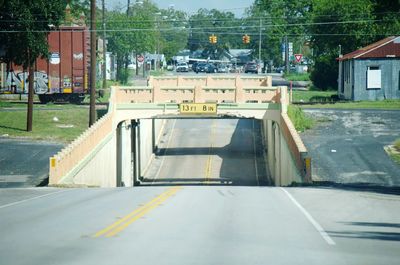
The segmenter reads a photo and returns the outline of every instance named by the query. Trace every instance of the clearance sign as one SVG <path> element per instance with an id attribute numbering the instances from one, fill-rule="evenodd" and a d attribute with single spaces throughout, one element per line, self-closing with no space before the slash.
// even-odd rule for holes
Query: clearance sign
<path id="1" fill-rule="evenodd" d="M 180 113 L 183 114 L 217 114 L 217 104 L 213 103 L 183 103 L 181 104 L 180 105 Z"/>

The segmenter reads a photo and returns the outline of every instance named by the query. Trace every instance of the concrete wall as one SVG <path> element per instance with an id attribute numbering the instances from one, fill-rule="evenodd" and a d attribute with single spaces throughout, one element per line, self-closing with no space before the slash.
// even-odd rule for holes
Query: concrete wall
<path id="1" fill-rule="evenodd" d="M 95 150 L 89 157 L 80 163 L 82 167 L 74 177 L 71 173 L 68 178 L 64 178 L 61 183 L 64 184 L 72 184 L 92 186 L 107 187 L 115 187 L 116 185 L 116 140 L 116 133 L 113 133 L 112 136 L 107 139 L 99 146 L 99 150 Z"/>
<path id="2" fill-rule="evenodd" d="M 136 154 L 132 153 L 132 146 L 131 135 L 133 127 L 130 120 L 123 121 L 119 123 L 115 131 L 108 136 L 81 161 L 57 183 L 50 183 L 61 185 L 72 186 L 76 185 L 105 187 L 128 186 L 134 186 L 136 180 L 138 179 L 139 175 L 134 178 L 134 166 L 141 167 L 138 173 L 144 174 L 153 158 L 153 148 L 158 145 L 158 141 L 162 133 L 164 121 L 162 120 L 142 119 L 136 131 L 136 147 Z M 139 152 L 139 136 L 140 138 L 140 155 Z"/>
<path id="3" fill-rule="evenodd" d="M 280 120 L 272 120 L 265 117 L 262 124 L 264 141 L 267 145 L 265 147 L 266 149 L 268 170 L 269 170 L 272 180 L 276 186 L 286 186 L 295 183 L 307 183 L 311 182 L 311 166 L 307 151 L 297 133 L 298 132 L 293 132 L 293 125 L 284 117 Z M 285 132 L 289 129 L 290 133 Z M 287 121 L 289 125 L 285 124 Z"/>

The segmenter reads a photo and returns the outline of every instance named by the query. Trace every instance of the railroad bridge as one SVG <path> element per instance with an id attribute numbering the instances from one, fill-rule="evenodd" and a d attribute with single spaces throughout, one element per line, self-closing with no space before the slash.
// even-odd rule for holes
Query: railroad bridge
<path id="1" fill-rule="evenodd" d="M 104 187 L 133 186 L 138 183 L 140 178 L 152 160 L 163 130 L 163 120 L 168 119 L 197 118 L 252 118 L 262 121 L 262 133 L 267 169 L 275 185 L 280 186 L 288 185 L 294 182 L 301 183 L 311 181 L 311 160 L 304 145 L 287 114 L 289 99 L 286 87 L 272 87 L 272 77 L 218 76 L 211 75 L 207 76 L 184 76 L 150 77 L 146 86 L 112 86 L 107 114 L 102 117 L 92 126 L 70 144 L 50 159 L 49 185 L 79 185 Z"/>

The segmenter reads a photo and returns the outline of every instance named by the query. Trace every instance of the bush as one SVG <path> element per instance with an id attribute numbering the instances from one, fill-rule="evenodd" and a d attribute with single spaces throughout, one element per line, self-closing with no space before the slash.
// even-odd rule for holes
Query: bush
<path id="1" fill-rule="evenodd" d="M 300 107 L 292 105 L 288 105 L 288 115 L 294 125 L 296 130 L 302 132 L 306 130 L 306 129 L 310 129 L 312 128 L 314 124 L 314 120 L 306 115 Z"/>
<path id="2" fill-rule="evenodd" d="M 119 73 L 119 76 L 117 77 L 118 81 L 120 81 L 121 84 L 125 85 L 129 82 L 128 81 L 130 75 L 130 71 L 127 69 L 121 69 Z"/>
<path id="3" fill-rule="evenodd" d="M 400 139 L 397 139 L 394 144 L 395 148 L 400 152 Z"/>
<path id="4" fill-rule="evenodd" d="M 338 70 L 338 64 L 336 61 L 336 55 L 326 55 L 320 56 L 316 58 L 314 67 L 311 73 L 310 78 L 315 86 L 325 91 L 333 87 L 337 87 Z"/>

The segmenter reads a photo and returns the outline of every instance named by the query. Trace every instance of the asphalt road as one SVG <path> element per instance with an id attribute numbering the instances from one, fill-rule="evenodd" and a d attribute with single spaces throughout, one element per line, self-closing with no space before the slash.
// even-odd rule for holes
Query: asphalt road
<path id="1" fill-rule="evenodd" d="M 16 139 L 4 138 L 0 137 L 0 188 L 12 188 L 33 187 L 40 184 L 47 178 L 49 169 L 49 157 L 59 151 L 63 146 L 60 144 L 45 142 Z"/>
<path id="2" fill-rule="evenodd" d="M 384 146 L 392 144 L 398 138 L 400 138 L 400 111 L 358 110 L 314 110 L 308 109 L 306 113 L 321 121 L 317 127 L 302 134 L 301 136 L 313 160 L 313 177 L 315 181 L 327 181 L 336 183 L 387 186 L 400 186 L 400 166 L 393 162 L 388 156 L 384 150 Z"/>
<path id="3" fill-rule="evenodd" d="M 117 264 L 230 264 L 308 264 L 340 265 L 379 264 L 391 265 L 397 264 L 400 256 L 400 196 L 385 193 L 344 190 L 333 188 L 282 188 L 265 186 L 257 181 L 257 176 L 264 176 L 262 169 L 255 166 L 262 155 L 254 146 L 259 136 L 258 124 L 250 120 L 181 120 L 170 122 L 162 148 L 147 177 L 155 184 L 131 188 L 89 189 L 58 189 L 52 188 L 0 189 L 0 264 Z M 221 179 L 230 179 L 221 186 Z M 188 184 L 178 186 L 169 184 Z"/>
<path id="4" fill-rule="evenodd" d="M 185 119 L 183 120 L 171 120 L 167 123 L 166 133 L 163 138 L 154 163 L 145 176 L 144 184 L 166 184 L 227 184 L 247 186 L 264 185 L 270 184 L 266 169 L 259 121 L 247 119 Z"/>

